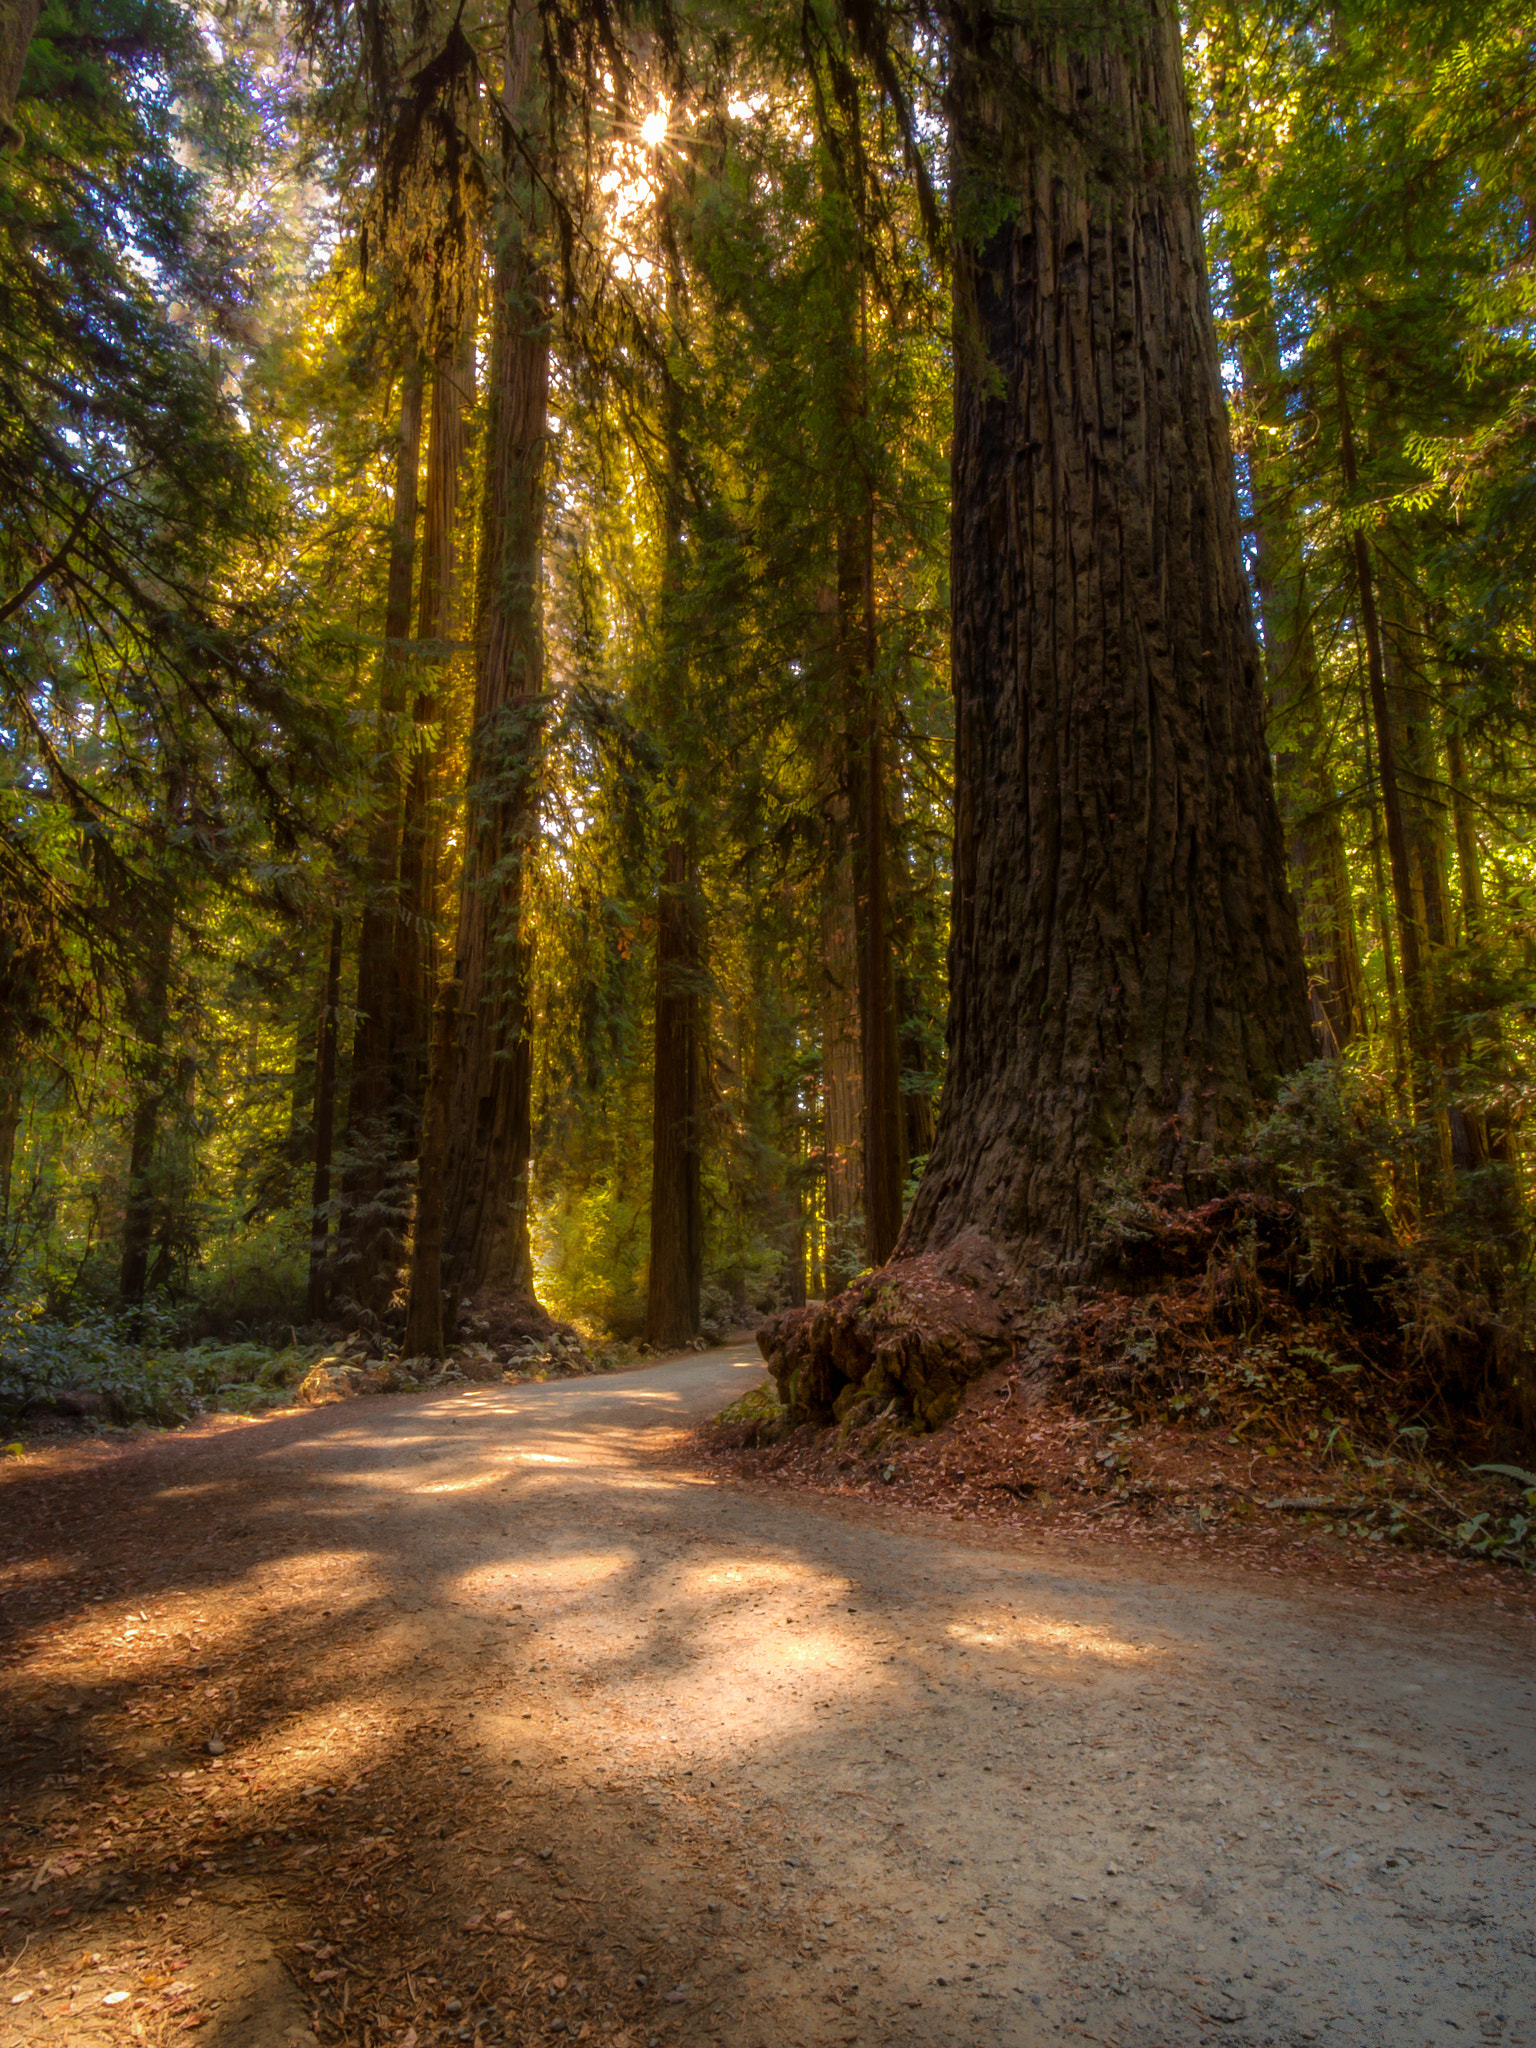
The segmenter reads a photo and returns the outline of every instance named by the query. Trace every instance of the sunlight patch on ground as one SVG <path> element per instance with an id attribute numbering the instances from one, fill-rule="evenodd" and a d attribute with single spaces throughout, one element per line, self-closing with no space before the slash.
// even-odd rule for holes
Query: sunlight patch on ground
<path id="1" fill-rule="evenodd" d="M 985 1626 L 963 1623 L 949 1623 L 945 1632 L 953 1640 L 973 1647 L 1010 1648 L 1026 1645 L 1074 1655 L 1089 1655 L 1105 1661 L 1123 1663 L 1143 1662 L 1157 1654 L 1150 1645 L 1136 1643 L 1090 1624 L 1052 1621 L 1039 1616 Z"/>

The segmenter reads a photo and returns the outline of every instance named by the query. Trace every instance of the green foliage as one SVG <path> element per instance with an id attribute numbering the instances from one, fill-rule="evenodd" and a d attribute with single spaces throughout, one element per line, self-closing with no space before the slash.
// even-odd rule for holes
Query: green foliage
<path id="1" fill-rule="evenodd" d="M 127 1314 L 93 1311 L 69 1321 L 32 1314 L 9 1302 L 0 1313 L 0 1412 L 12 1427 L 32 1410 L 46 1413 L 59 1396 L 87 1396 L 80 1409 L 66 1405 L 63 1412 L 123 1423 L 143 1420 L 174 1427 L 209 1407 L 247 1413 L 286 1403 L 287 1391 L 298 1384 L 320 1353 L 320 1347 L 290 1347 L 277 1351 L 265 1345 L 205 1343 L 180 1350 L 166 1343 L 165 1317 L 150 1307 Z"/>

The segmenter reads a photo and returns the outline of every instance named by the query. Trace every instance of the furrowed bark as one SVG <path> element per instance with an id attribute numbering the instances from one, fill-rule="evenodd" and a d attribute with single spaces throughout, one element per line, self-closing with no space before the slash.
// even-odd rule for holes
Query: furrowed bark
<path id="1" fill-rule="evenodd" d="M 948 1062 L 934 1147 L 890 1265 L 840 1302 L 768 1325 L 760 1338 L 794 1418 L 825 1417 L 897 1392 L 930 1424 L 951 1412 L 966 1378 L 1009 1353 L 1009 1317 L 1063 1285 L 1114 1282 L 1124 1271 L 1106 1199 L 1153 1187 L 1161 1200 L 1199 1200 L 1280 1078 L 1313 1056 L 1304 971 L 1263 727 L 1261 666 L 1249 606 L 1217 342 L 1210 311 L 1178 22 L 1171 0 L 1137 0 L 1115 11 L 1114 30 L 1049 32 L 957 3 L 948 9 L 956 342 L 951 577 L 957 752 Z"/>
<path id="2" fill-rule="evenodd" d="M 1094 1210 L 1107 1176 L 1184 1183 L 1193 1195 L 1280 1076 L 1312 1055 L 1301 954 L 1263 732 L 1261 671 L 1243 577 L 1230 447 L 1209 304 L 1176 13 L 1166 0 L 1144 0 L 1118 35 L 1092 47 L 1042 40 L 966 12 L 951 13 L 951 121 L 959 214 L 952 566 L 957 807 L 949 1056 L 938 1132 L 898 1253 L 931 1251 L 979 1229 L 1019 1274 L 1087 1277 L 1094 1269 Z"/>

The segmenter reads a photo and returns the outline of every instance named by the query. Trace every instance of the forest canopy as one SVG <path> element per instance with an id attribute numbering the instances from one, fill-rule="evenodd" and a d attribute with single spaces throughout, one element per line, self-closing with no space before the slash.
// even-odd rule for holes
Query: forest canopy
<path id="1" fill-rule="evenodd" d="M 890 1262 L 1004 1304 L 1183 1269 L 1168 1243 L 1225 1203 L 1277 1202 L 1303 1218 L 1290 1271 L 1413 1294 L 1472 1399 L 1521 1407 L 1532 1161 L 1527 1126 L 1536 942 L 1532 818 L 1535 20 L 1528 0 L 1042 4 L 464 7 L 49 0 L 27 45 L 0 181 L 0 1250 L 6 1370 L 21 1384 L 69 1328 L 140 1345 L 361 1328 L 411 1357 L 441 1355 L 466 1312 L 672 1347 L 836 1295 Z M 825 1419 L 856 1375 L 846 1325 L 786 1336 L 806 1414 Z"/>

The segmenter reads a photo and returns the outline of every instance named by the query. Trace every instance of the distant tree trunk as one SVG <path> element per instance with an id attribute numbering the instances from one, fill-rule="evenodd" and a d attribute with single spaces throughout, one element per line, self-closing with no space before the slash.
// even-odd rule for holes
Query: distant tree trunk
<path id="1" fill-rule="evenodd" d="M 1470 1053 L 1466 1037 L 1449 1011 L 1442 980 L 1455 944 L 1448 871 L 1447 804 L 1429 672 L 1429 647 L 1417 594 L 1394 577 L 1386 582 L 1383 594 L 1384 661 L 1403 786 L 1403 804 L 1413 892 L 1413 915 L 1424 936 L 1437 1057 L 1449 1099 L 1436 1118 L 1444 1117 L 1450 1164 L 1459 1172 L 1481 1168 L 1489 1163 L 1490 1149 L 1485 1119 L 1455 1099 L 1458 1073 Z"/>
<path id="2" fill-rule="evenodd" d="M 653 1045 L 653 1135 L 646 1338 L 669 1347 L 690 1341 L 699 1331 L 704 1257 L 702 1187 L 703 1031 L 703 955 L 697 851 L 685 770 L 674 762 L 672 799 L 689 826 L 665 846 L 656 910 L 657 931 Z M 681 394 L 670 373 L 664 372 L 662 399 L 666 464 L 661 505 L 663 555 L 658 609 L 664 676 L 658 723 L 673 734 L 683 726 L 690 686 L 688 658 L 674 610 L 683 575 L 684 461 Z M 675 332 L 684 318 L 681 265 L 672 230 L 668 189 L 663 183 L 658 238 L 666 274 L 668 323 Z"/>
<path id="3" fill-rule="evenodd" d="M 126 1011 L 132 1038 L 127 1061 L 133 1104 L 118 1290 L 125 1304 L 142 1304 L 163 1204 L 156 1171 L 162 1113 L 170 1081 L 166 1068 L 169 1002 L 175 926 L 174 901 L 168 880 L 150 914 Z M 180 815 L 180 790 L 173 790 L 167 806 L 169 816 Z"/>
<path id="4" fill-rule="evenodd" d="M 16 1146 L 22 1107 L 22 1075 L 15 1067 L 0 1076 L 0 1228 L 6 1224 L 10 1217 Z"/>
<path id="5" fill-rule="evenodd" d="M 689 844 L 677 839 L 665 849 L 663 881 L 658 894 L 654 1049 L 653 1156 L 646 1336 L 653 1343 L 671 1347 L 691 1340 L 699 1330 L 703 1264 L 703 1235 L 700 1127 L 702 1066 L 702 964 L 695 865 Z"/>
<path id="6" fill-rule="evenodd" d="M 440 911 L 442 840 L 441 788 L 448 673 L 458 613 L 457 545 L 462 474 L 466 451 L 466 416 L 474 386 L 473 333 L 469 330 L 455 349 L 433 366 L 416 650 L 428 673 L 416 692 L 401 824 L 398 913 L 394 929 L 394 957 L 390 1011 L 392 1104 L 411 1153 L 427 1075 L 429 1023 L 437 979 L 437 936 Z"/>
<path id="7" fill-rule="evenodd" d="M 1484 907 L 1476 825 L 1470 798 L 1470 786 L 1464 739 L 1460 728 L 1452 719 L 1446 725 L 1446 743 L 1457 851 L 1463 932 L 1468 943 L 1478 944 L 1483 936 Z"/>
<path id="8" fill-rule="evenodd" d="M 871 700 L 863 779 L 866 810 L 860 897 L 862 974 L 860 992 L 864 1080 L 864 1146 L 867 1243 L 871 1265 L 882 1265 L 895 1248 L 902 1220 L 903 1170 L 895 975 L 891 952 L 885 807 L 884 753 L 878 708 Z"/>
<path id="9" fill-rule="evenodd" d="M 456 983 L 446 983 L 438 994 L 418 1161 L 417 1193 L 406 1326 L 402 1340 L 402 1357 L 442 1356 L 446 1347 L 443 1277 L 444 1193 L 450 1099 L 454 1061 L 454 1031 L 459 991 Z"/>
<path id="10" fill-rule="evenodd" d="M 866 1251 L 871 1265 L 882 1265 L 894 1247 L 901 1223 L 902 1171 L 895 976 L 891 950 L 882 708 L 877 683 L 878 633 L 874 581 L 874 494 L 871 482 L 850 459 L 844 490 L 852 494 L 837 535 L 838 613 L 846 754 L 845 778 L 858 944 L 863 1192 Z M 857 445 L 856 429 L 867 410 L 868 355 L 861 278 L 848 271 L 846 365 L 842 383 L 843 428 L 850 457 Z"/>
<path id="11" fill-rule="evenodd" d="M 1352 534 L 1352 552 L 1376 746 L 1376 768 L 1380 791 L 1396 923 L 1414 1102 L 1420 1113 L 1432 1115 L 1433 1075 L 1437 1063 L 1436 1034 L 1421 915 L 1417 912 L 1399 769 L 1397 727 L 1389 697 L 1374 564 L 1366 532 L 1357 524 Z M 1338 400 L 1341 472 L 1351 497 L 1358 489 L 1358 462 L 1342 344 L 1336 334 L 1331 344 Z M 1420 1195 L 1432 1205 L 1433 1189 L 1425 1186 Z"/>
<path id="12" fill-rule="evenodd" d="M 1269 727 L 1275 750 L 1277 787 L 1297 889 L 1304 950 L 1310 967 L 1309 992 L 1320 1051 L 1331 1058 L 1348 1045 L 1363 1027 L 1364 987 L 1347 858 L 1332 779 L 1324 755 L 1321 683 L 1306 586 L 1305 558 L 1294 514 L 1295 481 L 1286 449 L 1289 430 L 1280 349 L 1268 276 L 1244 279 L 1239 315 L 1246 317 L 1240 348 L 1247 408 L 1266 434 L 1267 451 L 1252 458 L 1255 576 L 1264 631 L 1264 655 L 1269 687 Z"/>
<path id="13" fill-rule="evenodd" d="M 313 1122 L 314 1134 L 309 1264 L 305 1314 L 311 1320 L 318 1320 L 326 1311 L 329 1290 L 328 1243 L 343 932 L 340 914 L 332 918 L 323 1003 L 318 1038 Z"/>
<path id="14" fill-rule="evenodd" d="M 859 935 L 849 823 L 849 797 L 841 752 L 832 749 L 827 758 L 830 786 L 824 810 L 825 831 L 820 930 L 822 1117 L 824 1208 L 829 1260 L 846 1281 L 859 1268 L 860 1259 L 848 1260 L 848 1243 L 854 1218 L 861 1213 L 863 1190 L 863 1107 Z"/>
<path id="15" fill-rule="evenodd" d="M 416 544 L 423 385 L 420 363 L 408 363 L 402 386 L 391 523 L 383 649 L 379 665 L 379 706 L 375 739 L 376 790 L 363 867 L 363 908 L 359 934 L 356 1015 L 341 1186 L 341 1217 L 335 1273 L 336 1292 L 374 1311 L 385 1307 L 403 1249 L 404 1213 L 389 1197 L 396 1144 L 390 1126 L 390 1011 L 397 912 L 396 886 L 403 798 L 400 726 L 404 715 Z"/>
<path id="16" fill-rule="evenodd" d="M 1484 940 L 1484 905 L 1476 822 L 1470 797 L 1470 785 L 1463 733 L 1454 718 L 1446 719 L 1445 737 L 1457 855 L 1463 943 L 1476 949 Z M 1509 1124 L 1503 1112 L 1469 1116 L 1474 1150 L 1480 1142 L 1485 1158 L 1507 1164 L 1511 1156 Z"/>
<path id="17" fill-rule="evenodd" d="M 542 612 L 544 483 L 549 365 L 549 294 L 532 220 L 504 222 L 495 275 L 482 546 L 477 593 L 476 695 L 467 791 L 466 849 L 460 888 L 456 967 L 462 990 L 448 1160 L 445 1262 L 455 1301 L 487 1286 L 532 1299 L 534 1290 L 528 1211 L 532 1131 L 531 939 L 528 906 L 542 762 L 544 689 Z M 512 57 L 526 89 L 532 50 Z M 536 17 L 527 9 L 518 17 L 530 45 Z"/>
<path id="18" fill-rule="evenodd" d="M 952 575 L 957 748 L 949 1057 L 935 1147 L 903 1232 L 897 1257 L 989 1239 L 998 1272 L 1037 1288 L 1101 1270 L 1094 1210 L 1110 1176 L 1206 1191 L 1211 1167 L 1282 1075 L 1312 1056 L 1305 981 L 1263 731 L 1261 673 L 1242 570 L 1240 528 L 1204 259 L 1177 15 L 1169 0 L 1139 0 L 1094 48 L 1037 37 L 997 16 L 950 10 L 950 114 L 956 214 L 956 347 Z"/>
<path id="19" fill-rule="evenodd" d="M 302 1175 L 313 1159 L 313 1125 L 316 1079 L 316 1061 L 323 1007 L 323 976 L 318 984 L 311 979 L 310 933 L 306 926 L 304 944 L 299 947 L 291 963 L 291 981 L 297 992 L 297 1006 L 293 1029 L 293 1054 L 289 1073 L 286 1196 L 295 1206 L 302 1200 Z"/>

